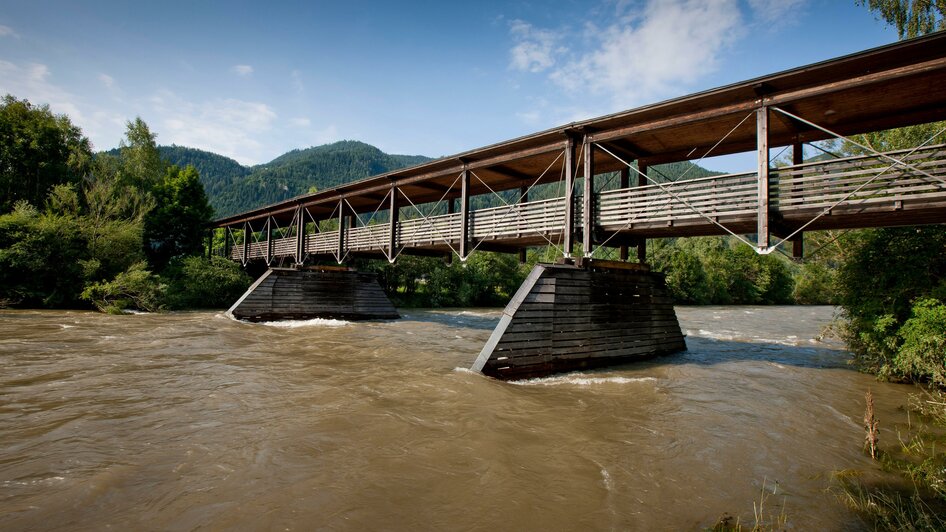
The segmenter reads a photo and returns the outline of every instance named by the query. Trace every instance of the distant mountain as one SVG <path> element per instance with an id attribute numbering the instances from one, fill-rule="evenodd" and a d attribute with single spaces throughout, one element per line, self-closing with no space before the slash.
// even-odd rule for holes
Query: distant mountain
<path id="1" fill-rule="evenodd" d="M 268 163 L 251 167 L 243 166 L 229 158 L 196 149 L 174 146 L 161 146 L 161 153 L 170 163 L 182 166 L 191 164 L 196 167 L 217 217 L 227 216 L 294 197 L 309 192 L 313 187 L 322 190 L 397 169 L 426 162 L 432 158 L 420 156 L 386 154 L 376 147 L 357 141 L 341 141 L 331 144 L 287 152 Z"/>
<path id="2" fill-rule="evenodd" d="M 241 181 L 252 173 L 252 168 L 245 166 L 230 158 L 214 153 L 187 147 L 172 145 L 158 147 L 161 157 L 173 164 L 182 167 L 192 165 L 197 169 L 206 193 L 212 205 L 219 214 L 220 210 L 214 200 L 223 194 L 230 186 L 238 186 Z"/>
<path id="3" fill-rule="evenodd" d="M 173 145 L 159 147 L 162 157 L 178 166 L 192 165 L 198 170 L 207 195 L 217 217 L 224 217 L 281 201 L 309 192 L 313 188 L 323 190 L 375 175 L 433 160 L 424 156 L 396 155 L 387 154 L 375 147 L 359 141 L 341 141 L 331 144 L 290 151 L 265 164 L 249 167 L 227 157 L 197 149 Z M 658 181 L 673 180 L 685 173 L 687 180 L 719 174 L 688 162 L 680 162 L 652 167 L 649 175 Z M 529 195 L 534 200 L 560 195 L 560 186 L 554 183 L 540 186 Z M 477 197 L 472 200 L 474 209 L 494 206 L 489 197 Z M 518 191 L 503 193 L 506 201 L 515 201 Z M 636 183 L 636 178 L 632 175 L 631 183 Z"/>

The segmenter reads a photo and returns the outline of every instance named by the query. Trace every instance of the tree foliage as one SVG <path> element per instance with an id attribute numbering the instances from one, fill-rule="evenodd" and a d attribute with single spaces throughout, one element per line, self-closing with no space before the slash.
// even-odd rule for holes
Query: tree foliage
<path id="1" fill-rule="evenodd" d="M 867 7 L 888 24 L 893 26 L 897 29 L 899 38 L 911 38 L 941 30 L 946 29 L 946 1 L 942 0 L 857 0 L 857 4 Z"/>
<path id="2" fill-rule="evenodd" d="M 69 307 L 91 303 L 102 310 L 119 311 L 131 307 L 148 310 L 192 304 L 208 305 L 215 300 L 208 294 L 220 287 L 222 296 L 231 297 L 236 286 L 245 289 L 250 280 L 241 270 L 235 275 L 232 264 L 221 264 L 219 260 L 201 265 L 183 257 L 202 253 L 202 232 L 212 214 L 195 168 L 170 167 L 160 158 L 154 135 L 140 118 L 127 123 L 126 137 L 116 153 L 100 154 L 83 169 L 89 173 L 79 180 L 65 164 L 48 181 L 48 188 L 32 202 L 20 199 L 12 212 L 0 215 L 0 306 Z M 7 97 L 3 111 L 18 110 L 3 117 L 14 131 L 28 130 L 40 119 L 48 121 L 51 116 L 45 107 L 34 114 L 28 104 Z M 29 157 L 39 156 L 26 151 L 6 150 L 4 168 L 19 171 L 30 166 Z M 11 198 L 27 198 L 35 181 L 13 178 Z M 173 257 L 177 257 L 173 271 L 161 272 Z M 52 117 L 58 125 L 69 124 L 66 117 Z M 75 128 L 74 138 L 82 140 L 81 133 Z"/>
<path id="3" fill-rule="evenodd" d="M 33 205 L 41 205 L 53 186 L 63 183 L 79 184 L 89 172 L 92 158 L 90 142 L 66 115 L 54 115 L 47 105 L 35 106 L 26 100 L 19 100 L 10 94 L 0 99 L 0 213 L 9 212 L 18 201 L 26 201 Z"/>
<path id="4" fill-rule="evenodd" d="M 144 231 L 145 249 L 151 265 L 160 270 L 175 256 L 197 254 L 202 251 L 206 225 L 212 218 L 213 212 L 207 200 L 196 169 L 190 165 L 183 170 L 176 166 L 169 166 L 162 180 L 156 184 L 152 190 L 155 206 L 144 219 Z"/>

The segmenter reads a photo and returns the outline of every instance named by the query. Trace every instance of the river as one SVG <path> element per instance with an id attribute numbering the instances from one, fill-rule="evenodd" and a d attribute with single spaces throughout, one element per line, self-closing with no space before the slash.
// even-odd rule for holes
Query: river
<path id="1" fill-rule="evenodd" d="M 247 325 L 211 312 L 111 316 L 87 312 L 0 310 L 0 530 L 143 530 L 241 529 L 248 530 L 696 530 L 713 525 L 725 512 L 751 528 L 754 508 L 763 497 L 767 521 L 783 513 L 791 530 L 847 530 L 864 526 L 830 491 L 832 471 L 878 471 L 862 451 L 864 392 L 873 389 L 883 444 L 891 445 L 909 421 L 902 408 L 912 387 L 882 383 L 848 368 L 842 344 L 817 339 L 835 311 L 830 307 L 677 307 L 689 351 L 645 362 L 512 384 L 466 371 L 500 317 L 499 310 L 404 310 L 401 321 L 358 323 L 324 321 Z"/>

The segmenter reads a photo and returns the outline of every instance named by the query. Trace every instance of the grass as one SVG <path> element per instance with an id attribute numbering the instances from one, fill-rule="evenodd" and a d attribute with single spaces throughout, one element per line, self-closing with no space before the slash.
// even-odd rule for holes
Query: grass
<path id="1" fill-rule="evenodd" d="M 898 433 L 897 458 L 893 453 L 878 449 L 872 455 L 884 471 L 897 473 L 902 481 L 898 483 L 872 484 L 864 481 L 860 473 L 852 471 L 835 472 L 833 491 L 839 499 L 860 516 L 866 524 L 877 530 L 946 531 L 946 456 L 942 436 L 922 427 L 906 439 Z M 909 410 L 935 426 L 946 429 L 946 394 L 940 391 L 928 391 L 922 396 L 911 397 Z M 865 418 L 868 447 L 871 439 L 871 432 L 877 426 L 867 421 L 874 419 L 870 400 Z"/>
<path id="2" fill-rule="evenodd" d="M 706 530 L 713 532 L 764 532 L 784 530 L 787 523 L 787 516 L 785 512 L 785 499 L 783 498 L 780 507 L 771 508 L 769 501 L 770 497 L 777 495 L 778 483 L 773 483 L 771 493 L 766 489 L 767 481 L 764 477 L 758 502 L 753 501 L 753 514 L 754 522 L 751 526 L 742 524 L 739 518 L 725 512 L 712 527 Z M 774 509 L 778 513 L 772 513 Z"/>

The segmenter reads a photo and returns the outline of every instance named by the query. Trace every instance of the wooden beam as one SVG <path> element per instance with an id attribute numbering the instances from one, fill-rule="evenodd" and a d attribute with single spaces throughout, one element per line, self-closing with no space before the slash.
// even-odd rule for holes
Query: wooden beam
<path id="1" fill-rule="evenodd" d="M 638 159 L 637 163 L 638 169 L 637 185 L 640 187 L 650 185 L 646 177 L 648 174 L 648 164 Z M 637 248 L 637 254 L 638 262 L 642 264 L 646 262 L 646 238 L 641 235 Z"/>
<path id="2" fill-rule="evenodd" d="M 300 265 L 305 262 L 306 246 L 307 242 L 306 227 L 306 220 L 305 218 L 307 211 L 305 207 L 298 207 L 297 230 L 297 255 L 296 264 Z"/>
<path id="3" fill-rule="evenodd" d="M 626 166 L 621 168 L 619 180 L 620 178 L 619 188 L 624 189 L 629 188 L 630 178 L 630 169 Z M 620 258 L 621 261 L 627 261 L 629 257 L 627 244 L 621 244 L 619 248 Z"/>
<path id="4" fill-rule="evenodd" d="M 565 211 L 564 222 L 565 228 L 563 241 L 565 257 L 571 257 L 571 253 L 574 242 L 574 167 L 575 142 L 573 138 L 569 136 L 566 142 L 564 187 L 565 185 Z"/>
<path id="5" fill-rule="evenodd" d="M 470 220 L 469 200 L 470 174 L 468 170 L 463 170 L 461 177 L 461 199 L 460 210 L 461 216 L 459 254 L 461 260 L 466 260 L 469 250 L 469 218 Z"/>
<path id="6" fill-rule="evenodd" d="M 248 240 L 249 226 L 250 228 L 249 222 L 244 222 L 243 248 L 243 254 L 242 261 L 245 266 L 249 260 L 248 256 L 249 244 Z"/>
<path id="7" fill-rule="evenodd" d="M 758 204 L 757 245 L 761 250 L 769 247 L 769 161 L 768 126 L 769 111 L 767 107 L 763 106 L 756 111 L 757 125 L 757 149 L 758 171 Z"/>
<path id="8" fill-rule="evenodd" d="M 592 240 L 594 221 L 594 146 L 586 137 L 583 146 L 584 169 L 583 196 L 582 232 L 583 238 L 582 245 L 584 257 L 590 257 L 593 251 Z"/>
<path id="9" fill-rule="evenodd" d="M 339 264 L 343 264 L 344 254 L 344 247 L 346 231 L 345 214 L 345 207 L 343 199 L 338 199 L 338 238 L 337 255 L 336 259 Z"/>
<path id="10" fill-rule="evenodd" d="M 397 227 L 399 220 L 399 209 L 397 206 L 398 187 L 392 185 L 390 194 L 389 213 L 389 240 L 388 255 L 387 257 L 390 262 L 394 261 L 397 254 Z"/>

